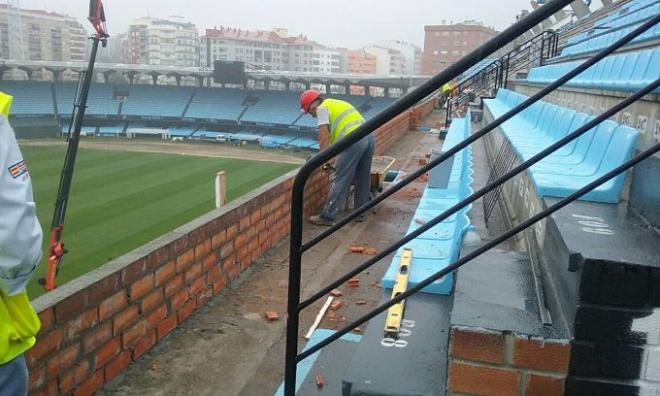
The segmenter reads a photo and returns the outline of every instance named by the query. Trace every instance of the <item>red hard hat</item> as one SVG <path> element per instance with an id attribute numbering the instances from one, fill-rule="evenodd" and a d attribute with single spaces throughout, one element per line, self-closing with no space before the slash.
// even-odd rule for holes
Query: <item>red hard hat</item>
<path id="1" fill-rule="evenodd" d="M 310 89 L 303 92 L 300 97 L 300 106 L 302 110 L 307 114 L 312 103 L 320 97 L 320 92 L 314 89 Z"/>

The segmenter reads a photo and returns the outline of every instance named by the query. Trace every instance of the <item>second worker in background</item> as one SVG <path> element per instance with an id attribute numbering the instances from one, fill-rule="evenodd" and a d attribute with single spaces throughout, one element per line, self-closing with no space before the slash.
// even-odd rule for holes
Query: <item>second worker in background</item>
<path id="1" fill-rule="evenodd" d="M 341 208 L 345 203 L 348 196 L 351 183 L 355 180 L 355 208 L 359 208 L 368 202 L 370 194 L 371 165 L 375 147 L 375 140 L 372 133 L 352 145 L 337 156 L 334 167 L 335 175 L 326 204 L 320 215 L 312 216 L 309 221 L 316 225 L 332 226 Z M 364 123 L 364 119 L 357 109 L 347 102 L 335 99 L 324 99 L 318 91 L 312 89 L 304 92 L 300 98 L 300 106 L 302 110 L 316 118 L 319 130 L 318 137 L 320 150 L 324 150 L 329 145 L 348 135 Z M 355 221 L 363 221 L 365 216 L 359 216 Z"/>

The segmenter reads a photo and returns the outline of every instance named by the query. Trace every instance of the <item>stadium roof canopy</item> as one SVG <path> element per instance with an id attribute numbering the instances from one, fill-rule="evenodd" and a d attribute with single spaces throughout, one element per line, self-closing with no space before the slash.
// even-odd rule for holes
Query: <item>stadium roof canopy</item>
<path id="1" fill-rule="evenodd" d="M 265 80 L 345 85 L 356 85 L 395 88 L 407 88 L 417 86 L 426 81 L 430 76 L 382 76 L 358 74 L 337 73 L 333 74 L 324 74 L 308 72 L 300 72 L 253 70 L 246 70 L 247 78 L 255 80 Z M 100 73 L 110 73 L 114 72 L 130 74 L 160 75 L 180 77 L 189 76 L 199 78 L 213 77 L 213 70 L 208 68 L 171 66 L 104 63 L 96 63 L 95 70 Z M 68 70 L 79 72 L 87 68 L 87 62 L 81 62 L 9 60 L 0 60 L 0 72 L 5 70 L 18 69 L 31 72 L 44 69 L 55 72 L 62 72 Z"/>

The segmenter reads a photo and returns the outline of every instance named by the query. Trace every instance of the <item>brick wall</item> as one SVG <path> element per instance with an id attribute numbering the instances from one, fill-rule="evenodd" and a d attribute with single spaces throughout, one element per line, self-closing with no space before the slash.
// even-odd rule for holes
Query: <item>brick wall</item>
<path id="1" fill-rule="evenodd" d="M 570 344 L 563 340 L 557 340 L 533 338 L 508 332 L 491 331 L 479 328 L 456 326 L 451 328 L 448 380 L 449 394 L 468 394 L 502 396 L 563 395 L 564 384 L 569 365 L 571 350 Z"/>
<path id="2" fill-rule="evenodd" d="M 432 112 L 437 101 L 437 98 L 432 98 L 422 103 L 417 105 L 413 108 L 412 113 L 410 119 L 410 128 L 416 128 L 421 126 L 423 120 L 428 114 Z"/>
<path id="3" fill-rule="evenodd" d="M 295 170 L 232 202 L 224 208 L 213 211 L 33 301 L 42 323 L 37 343 L 26 355 L 30 371 L 30 393 L 36 395 L 89 395 L 99 389 L 171 332 L 195 311 L 224 290 L 225 286 L 258 259 L 268 249 L 289 235 L 290 199 Z M 318 171 L 307 182 L 305 193 L 305 214 L 309 215 L 324 203 L 330 185 L 327 172 Z M 378 130 L 377 135 L 378 153 L 383 152 L 408 131 L 411 112 L 406 112 Z"/>
<path id="4" fill-rule="evenodd" d="M 574 337 L 567 391 L 567 395 L 601 394 L 616 395 L 643 394 L 660 394 L 660 309 L 660 268 L 595 260 L 589 260 L 584 262 L 580 284 L 580 297 L 574 325 Z"/>

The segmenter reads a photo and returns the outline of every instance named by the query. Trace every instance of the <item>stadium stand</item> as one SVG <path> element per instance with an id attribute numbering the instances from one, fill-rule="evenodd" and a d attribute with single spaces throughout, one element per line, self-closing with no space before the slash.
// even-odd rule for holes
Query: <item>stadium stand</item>
<path id="1" fill-rule="evenodd" d="M 605 121 L 585 134 L 562 152 L 542 160 L 531 168 L 529 172 L 540 196 L 566 197 L 588 183 L 601 176 L 630 158 L 635 147 L 638 132 L 630 127 L 619 125 L 612 121 Z M 585 124 L 589 120 L 588 115 L 541 101 L 523 111 L 500 127 L 521 160 L 527 160 L 565 135 Z M 582 200 L 609 203 L 616 203 L 620 200 L 625 175 L 621 174 L 580 198 Z M 515 92 L 500 88 L 496 98 L 483 100 L 493 116 L 498 117 L 528 98 Z"/>
<path id="2" fill-rule="evenodd" d="M 193 97 L 189 107 L 184 115 L 184 118 L 211 120 L 221 120 L 236 121 L 246 108 L 243 103 L 247 95 L 245 91 L 236 89 L 198 88 Z"/>
<path id="3" fill-rule="evenodd" d="M 251 91 L 249 95 L 251 99 L 257 102 L 250 106 L 240 120 L 242 122 L 253 122 L 259 124 L 271 125 L 275 124 L 286 125 L 292 125 L 297 118 L 300 117 L 299 104 L 299 93 L 291 91 Z"/>
<path id="4" fill-rule="evenodd" d="M 87 105 L 86 114 L 93 116 L 100 116 L 104 117 L 118 114 L 119 102 L 113 99 L 113 86 L 105 84 L 93 84 L 90 90 Z M 72 114 L 76 91 L 77 87 L 77 83 L 56 83 L 55 88 L 58 113 L 62 116 L 67 116 Z"/>
<path id="5" fill-rule="evenodd" d="M 195 89 L 191 87 L 159 86 L 131 84 L 132 85 L 123 85 L 118 88 L 129 93 L 128 97 L 125 100 L 122 109 L 122 114 L 126 116 L 159 117 L 180 118 Z"/>
<path id="6" fill-rule="evenodd" d="M 660 65 L 660 48 L 656 47 L 640 51 L 620 53 L 607 57 L 572 79 L 565 85 L 570 86 L 606 89 L 625 91 L 635 91 L 650 83 L 658 77 L 658 65 Z M 531 69 L 527 78 L 528 82 L 536 84 L 549 84 L 579 65 L 582 61 L 572 61 L 574 62 L 556 63 Z"/>
<path id="7" fill-rule="evenodd" d="M 53 102 L 52 83 L 44 82 L 22 81 L 0 81 L 0 88 L 1 90 L 13 96 L 12 113 L 18 115 L 25 116 L 29 115 L 32 116 L 46 114 L 52 115 L 55 111 Z"/>

